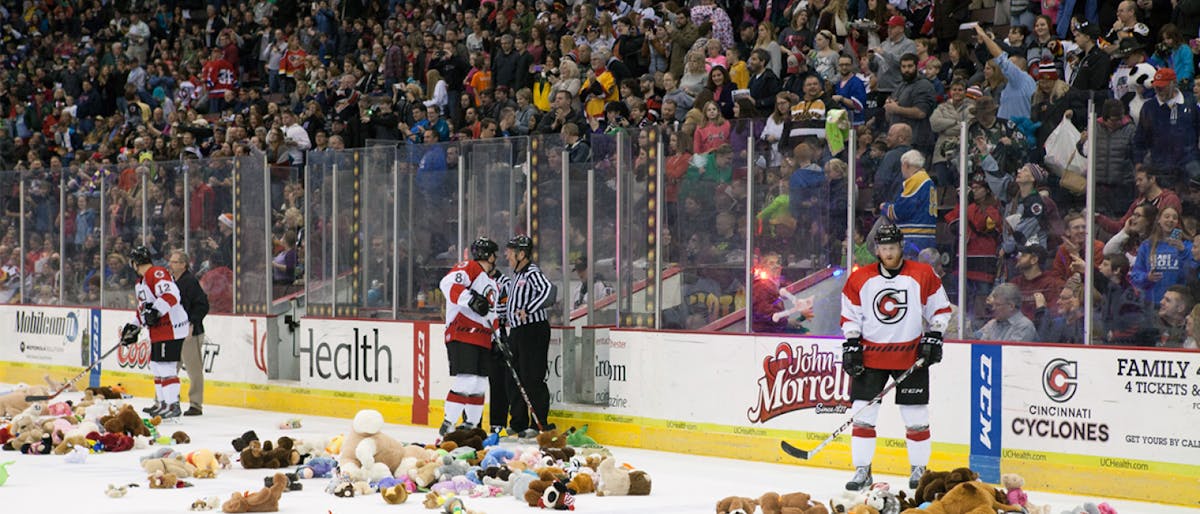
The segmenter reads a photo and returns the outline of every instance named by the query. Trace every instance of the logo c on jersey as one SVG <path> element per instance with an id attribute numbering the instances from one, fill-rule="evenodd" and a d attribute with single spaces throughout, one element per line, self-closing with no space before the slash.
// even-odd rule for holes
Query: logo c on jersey
<path id="1" fill-rule="evenodd" d="M 905 317 L 908 309 L 908 291 L 888 288 L 882 290 L 877 293 L 873 301 L 873 312 L 878 321 L 888 325 L 897 323 Z"/>

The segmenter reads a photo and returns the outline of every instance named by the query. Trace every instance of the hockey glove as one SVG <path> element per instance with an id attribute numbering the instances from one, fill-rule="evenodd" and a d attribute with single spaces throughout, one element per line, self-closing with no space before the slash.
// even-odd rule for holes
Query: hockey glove
<path id="1" fill-rule="evenodd" d="M 490 311 L 490 303 L 486 297 L 473 290 L 470 292 L 472 296 L 468 303 L 468 306 L 472 311 L 481 316 L 486 316 Z"/>
<path id="2" fill-rule="evenodd" d="M 122 346 L 128 346 L 136 343 L 141 329 L 138 325 L 131 323 L 126 323 L 122 329 L 120 340 Z"/>
<path id="3" fill-rule="evenodd" d="M 920 342 L 918 348 L 918 353 L 919 357 L 924 358 L 926 367 L 936 364 L 942 360 L 943 350 L 943 337 L 941 332 L 931 331 L 925 333 Z"/>
<path id="4" fill-rule="evenodd" d="M 848 338 L 843 345 L 842 367 L 844 371 L 851 376 L 854 377 L 861 375 L 865 370 L 863 358 L 863 349 L 860 337 Z"/>
<path id="5" fill-rule="evenodd" d="M 162 316 L 151 302 L 144 302 L 141 307 L 141 314 L 144 324 L 148 327 L 156 325 L 160 321 Z"/>

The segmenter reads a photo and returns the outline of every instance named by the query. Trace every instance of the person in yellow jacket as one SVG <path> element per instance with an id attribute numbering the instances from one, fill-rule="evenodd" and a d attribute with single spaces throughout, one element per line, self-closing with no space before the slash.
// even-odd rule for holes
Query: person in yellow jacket
<path id="1" fill-rule="evenodd" d="M 612 73 L 606 69 L 605 64 L 608 58 L 608 51 L 602 50 L 597 50 L 592 52 L 590 61 L 591 67 L 588 72 L 587 77 L 580 89 L 579 96 L 585 99 L 585 112 L 589 117 L 602 118 L 605 112 L 605 105 L 609 102 L 618 100 L 619 96 L 617 85 Z"/>

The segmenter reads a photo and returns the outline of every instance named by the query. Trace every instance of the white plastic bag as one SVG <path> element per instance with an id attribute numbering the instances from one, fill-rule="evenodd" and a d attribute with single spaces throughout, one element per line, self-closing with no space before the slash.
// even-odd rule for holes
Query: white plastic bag
<path id="1" fill-rule="evenodd" d="M 1086 183 L 1085 179 L 1088 162 L 1086 157 L 1080 154 L 1076 148 L 1081 135 L 1068 118 L 1064 118 L 1046 140 L 1045 145 L 1045 163 L 1047 168 L 1060 178 L 1060 185 L 1071 192 L 1077 194 L 1082 193 Z"/>

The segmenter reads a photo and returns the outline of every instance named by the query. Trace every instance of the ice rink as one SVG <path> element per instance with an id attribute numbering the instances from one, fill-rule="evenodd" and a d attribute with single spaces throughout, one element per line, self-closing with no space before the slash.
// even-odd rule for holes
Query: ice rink
<path id="1" fill-rule="evenodd" d="M 89 455 L 85 464 L 66 463 L 63 455 L 24 455 L 14 452 L 0 452 L 0 462 L 16 461 L 8 467 L 9 479 L 0 489 L 0 512 L 7 514 L 41 513 L 45 512 L 144 513 L 186 512 L 195 499 L 212 496 L 227 500 L 233 491 L 258 491 L 273 470 L 245 470 L 235 461 L 233 469 L 223 471 L 214 479 L 187 479 L 194 487 L 169 490 L 150 490 L 138 459 L 158 448 L 117 453 Z M 616 457 L 650 473 L 653 481 L 652 495 L 635 497 L 598 497 L 593 494 L 579 495 L 575 510 L 586 513 L 713 513 L 716 500 L 729 495 L 756 497 L 767 491 L 787 492 L 804 491 L 824 502 L 839 491 L 852 473 L 848 471 L 703 457 L 664 452 L 611 447 Z M 180 423 L 167 425 L 165 433 L 182 430 L 189 434 L 193 442 L 174 447 L 184 453 L 200 448 L 233 453 L 230 440 L 252 429 L 264 440 L 286 435 L 294 438 L 322 440 L 351 429 L 349 419 L 293 415 L 208 405 L 202 417 L 181 418 Z M 285 493 L 280 501 L 280 512 L 321 514 L 338 513 L 429 512 L 421 504 L 422 494 L 418 493 L 402 505 L 387 505 L 379 495 L 342 499 L 323 492 L 328 479 L 302 480 L 304 490 Z M 1032 502 L 1051 505 L 1054 514 L 1070 510 L 1086 501 L 1107 501 L 1121 514 L 1172 514 L 1195 513 L 1195 509 L 1119 500 L 1109 500 L 1027 491 Z M 490 514 L 530 512 L 531 508 L 511 497 L 464 500 L 468 508 Z M 435 429 L 389 424 L 383 432 L 405 442 L 431 442 L 436 436 Z M 104 495 L 108 484 L 140 484 L 124 497 L 115 499 Z M 278 424 L 294 416 L 302 420 L 302 429 L 280 430 Z M 907 478 L 876 475 L 876 480 L 903 486 Z M 148 399 L 136 398 L 130 401 L 139 409 L 150 404 Z M 79 399 L 79 393 L 66 393 L 65 399 Z"/>

